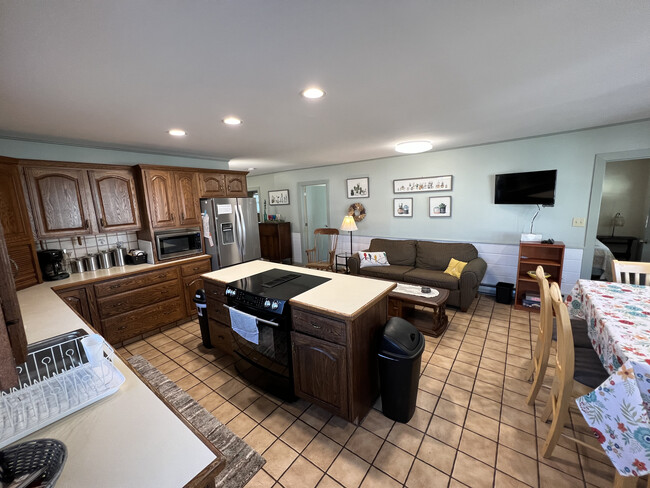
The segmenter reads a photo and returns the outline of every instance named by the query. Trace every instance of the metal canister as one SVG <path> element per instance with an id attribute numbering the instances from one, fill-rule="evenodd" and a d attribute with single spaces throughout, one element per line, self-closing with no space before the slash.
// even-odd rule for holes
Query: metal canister
<path id="1" fill-rule="evenodd" d="M 125 264 L 125 257 L 126 251 L 124 248 L 118 247 L 112 250 L 113 259 L 115 267 L 116 266 L 124 266 Z"/>
<path id="2" fill-rule="evenodd" d="M 83 262 L 82 259 L 73 259 L 71 260 L 70 261 L 71 269 L 71 273 L 81 273 L 85 271 L 85 267 Z"/>
<path id="3" fill-rule="evenodd" d="M 89 254 L 83 258 L 83 262 L 86 269 L 86 271 L 96 271 L 98 268 L 98 258 L 96 254 Z"/>
<path id="4" fill-rule="evenodd" d="M 101 269 L 105 269 L 110 268 L 113 266 L 112 262 L 111 253 L 107 250 L 105 251 L 100 251 L 98 254 L 98 260 L 99 268 Z"/>

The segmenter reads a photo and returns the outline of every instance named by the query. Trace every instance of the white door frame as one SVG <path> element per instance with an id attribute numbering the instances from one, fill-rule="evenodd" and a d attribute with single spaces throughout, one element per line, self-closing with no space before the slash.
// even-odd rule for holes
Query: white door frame
<path id="1" fill-rule="evenodd" d="M 306 262 L 305 250 L 307 249 L 307 239 L 305 227 L 306 217 L 306 213 L 304 197 L 305 190 L 307 186 L 318 185 L 325 185 L 326 189 L 327 207 L 326 211 L 328 223 L 330 223 L 330 203 L 329 180 L 316 180 L 314 181 L 298 182 L 298 192 L 300 200 L 299 212 L 300 214 L 300 222 L 301 254 L 301 262 Z"/>

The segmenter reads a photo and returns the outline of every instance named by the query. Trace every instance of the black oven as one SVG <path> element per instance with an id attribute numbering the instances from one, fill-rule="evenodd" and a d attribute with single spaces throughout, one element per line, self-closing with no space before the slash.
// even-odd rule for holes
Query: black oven
<path id="1" fill-rule="evenodd" d="M 187 229 L 180 229 L 156 232 L 155 237 L 158 260 L 166 260 L 189 256 L 203 253 L 200 228 L 189 228 Z"/>

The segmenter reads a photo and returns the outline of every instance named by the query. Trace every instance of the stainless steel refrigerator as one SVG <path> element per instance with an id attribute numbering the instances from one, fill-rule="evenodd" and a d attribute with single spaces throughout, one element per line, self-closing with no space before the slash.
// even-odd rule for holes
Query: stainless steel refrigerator
<path id="1" fill-rule="evenodd" d="M 211 199 L 201 199 L 200 203 L 203 221 L 205 251 L 211 255 L 212 269 L 214 270 L 240 263 L 261 258 L 257 206 L 254 198 L 213 198 Z"/>

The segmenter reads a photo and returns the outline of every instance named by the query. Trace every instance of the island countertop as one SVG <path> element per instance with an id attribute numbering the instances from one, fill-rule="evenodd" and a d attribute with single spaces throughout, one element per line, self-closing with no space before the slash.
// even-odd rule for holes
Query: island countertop
<path id="1" fill-rule="evenodd" d="M 189 429 L 138 377 L 116 354 L 114 364 L 126 379 L 116 393 L 60 420 L 18 441 L 50 437 L 64 441 L 68 450 L 68 457 L 57 486 L 68 487 L 159 487 L 204 486 L 208 483 L 198 482 L 208 471 L 217 472 L 220 465 L 225 462 L 222 454 L 210 448 Z M 30 343 L 80 328 L 92 332 L 90 328 L 51 288 L 118 276 L 157 267 L 156 265 L 137 265 L 78 275 L 56 282 L 47 282 L 22 290 L 17 293 L 27 337 Z"/>
<path id="2" fill-rule="evenodd" d="M 354 318 L 371 304 L 386 295 L 396 286 L 394 282 L 322 271 L 301 267 L 258 260 L 229 267 L 201 275 L 205 279 L 227 283 L 259 273 L 273 269 L 279 269 L 329 278 L 329 281 L 296 296 L 290 299 L 291 304 L 302 306 L 349 318 Z"/>

